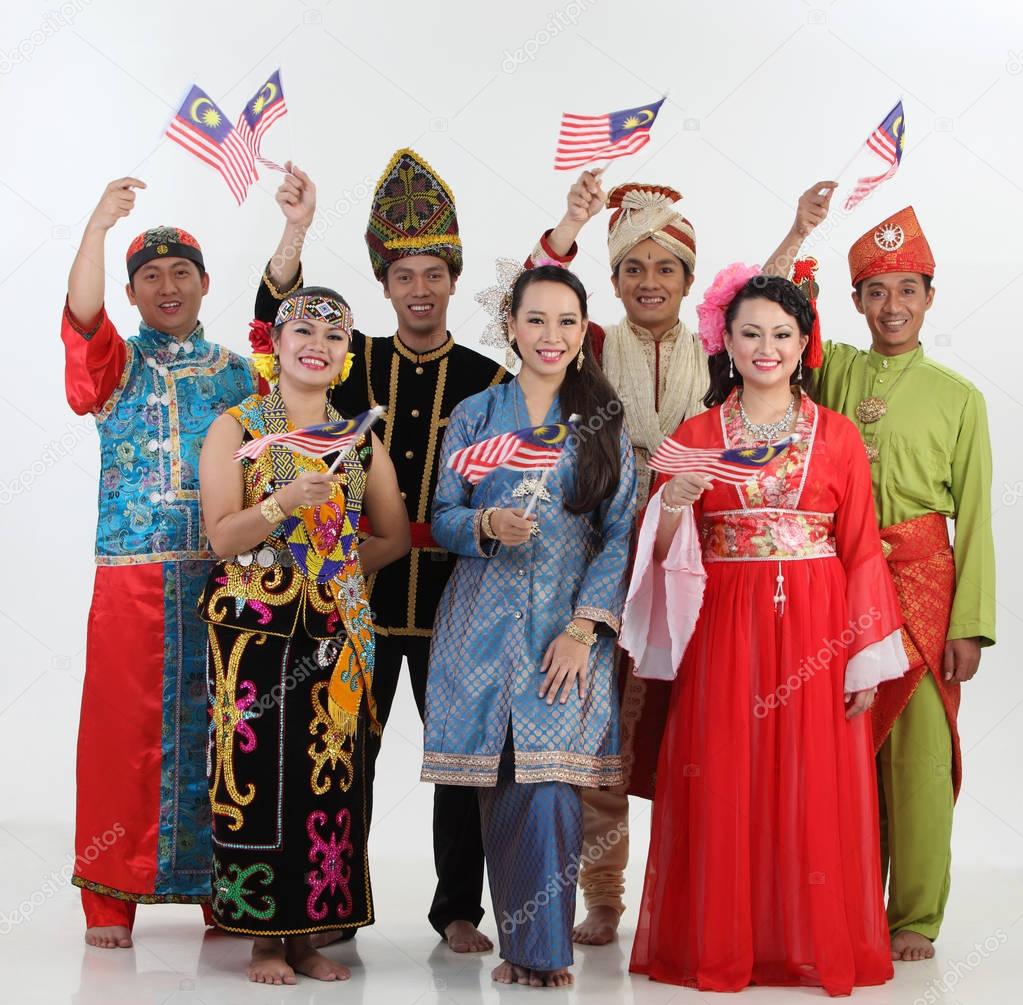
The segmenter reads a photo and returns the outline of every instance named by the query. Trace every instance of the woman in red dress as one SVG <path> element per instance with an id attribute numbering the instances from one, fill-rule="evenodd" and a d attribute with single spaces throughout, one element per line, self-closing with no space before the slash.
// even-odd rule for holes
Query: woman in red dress
<path id="1" fill-rule="evenodd" d="M 719 275 L 700 309 L 701 337 L 710 357 L 709 411 L 681 424 L 673 439 L 687 447 L 724 449 L 768 444 L 794 433 L 799 438 L 740 486 L 689 473 L 661 479 L 644 518 L 621 639 L 643 676 L 677 678 L 660 755 L 645 887 L 630 969 L 654 979 L 708 990 L 736 991 L 750 984 L 822 986 L 831 995 L 849 994 L 855 985 L 881 984 L 893 975 L 880 872 L 875 771 L 868 711 L 878 683 L 906 672 L 899 609 L 882 551 L 874 512 L 868 459 L 851 421 L 812 402 L 812 366 L 821 364 L 814 308 L 795 285 L 736 265 Z"/>

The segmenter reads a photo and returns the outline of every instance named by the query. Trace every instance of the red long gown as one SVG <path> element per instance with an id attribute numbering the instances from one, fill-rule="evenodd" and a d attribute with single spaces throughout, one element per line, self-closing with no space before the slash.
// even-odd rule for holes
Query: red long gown
<path id="1" fill-rule="evenodd" d="M 901 618 L 877 530 L 865 449 L 852 422 L 803 398 L 796 427 L 803 439 L 770 463 L 748 488 L 714 483 L 694 509 L 706 578 L 702 607 L 678 674 L 659 760 L 647 872 L 630 970 L 658 980 L 716 991 L 736 991 L 750 984 L 823 986 L 831 995 L 849 994 L 854 986 L 880 984 L 893 976 L 879 862 L 877 795 L 869 713 L 846 720 L 844 694 L 847 660 L 869 648 L 877 675 L 885 679 L 902 674 L 906 664 L 897 641 Z M 673 436 L 684 445 L 699 447 L 741 446 L 743 429 L 734 394 L 724 405 L 685 422 Z M 780 573 L 785 604 L 774 601 Z"/>

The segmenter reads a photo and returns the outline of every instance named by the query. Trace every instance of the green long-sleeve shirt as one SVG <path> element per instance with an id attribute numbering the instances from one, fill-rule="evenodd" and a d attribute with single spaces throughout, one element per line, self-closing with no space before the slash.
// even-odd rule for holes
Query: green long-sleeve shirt
<path id="1" fill-rule="evenodd" d="M 880 453 L 871 466 L 876 511 L 882 528 L 936 511 L 955 521 L 954 552 L 956 571 L 956 588 L 948 639 L 979 637 L 983 646 L 995 643 L 995 559 L 991 520 L 992 463 L 984 397 L 973 385 L 957 373 L 925 357 L 922 348 L 892 358 L 839 343 L 825 343 L 818 398 L 822 404 L 849 417 Z M 888 411 L 879 421 L 867 424 L 856 419 L 855 408 L 868 395 L 888 399 Z"/>

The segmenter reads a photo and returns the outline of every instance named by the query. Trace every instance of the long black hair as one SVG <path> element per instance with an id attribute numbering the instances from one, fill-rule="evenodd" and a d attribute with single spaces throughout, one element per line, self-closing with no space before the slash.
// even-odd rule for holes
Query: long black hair
<path id="1" fill-rule="evenodd" d="M 582 343 L 583 367 L 578 369 L 575 360 L 570 362 L 559 391 L 561 419 L 565 422 L 573 412 L 582 416 L 578 431 L 579 450 L 574 495 L 564 506 L 573 514 L 590 513 L 613 494 L 618 484 L 621 471 L 620 441 L 624 409 L 620 400 L 598 364 L 588 330 Z M 518 314 L 526 288 L 538 282 L 554 282 L 570 288 L 577 295 L 582 321 L 587 321 L 587 292 L 576 274 L 557 266 L 546 265 L 522 272 L 513 286 L 509 315 Z"/>
<path id="2" fill-rule="evenodd" d="M 801 335 L 809 337 L 817 315 L 805 294 L 789 280 L 777 276 L 755 275 L 735 295 L 725 312 L 725 326 L 729 331 L 742 302 L 756 299 L 765 299 L 778 304 L 795 320 Z M 730 363 L 727 351 L 723 350 L 708 359 L 710 385 L 703 402 L 706 408 L 710 408 L 725 401 L 734 387 L 742 387 L 743 379 L 736 369 L 733 376 L 729 376 Z M 808 397 L 813 398 L 816 386 L 815 371 L 806 366 L 804 361 L 802 379 L 794 381 Z M 803 356 L 809 346 L 808 341 Z"/>

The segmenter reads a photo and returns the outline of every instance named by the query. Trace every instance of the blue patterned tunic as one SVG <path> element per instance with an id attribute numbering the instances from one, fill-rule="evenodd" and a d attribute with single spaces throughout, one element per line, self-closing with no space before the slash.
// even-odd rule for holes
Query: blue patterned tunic
<path id="1" fill-rule="evenodd" d="M 517 782 L 557 781 L 591 787 L 621 782 L 617 699 L 613 681 L 613 653 L 626 586 L 625 577 L 636 502 L 636 475 L 631 445 L 623 431 L 621 439 L 621 477 L 614 494 L 593 513 L 574 516 L 563 507 L 574 491 L 578 448 L 570 442 L 557 466 L 551 472 L 536 510 L 541 533 L 517 548 L 481 538 L 482 514 L 487 507 L 525 507 L 536 473 L 497 469 L 474 486 L 446 465 L 454 451 L 484 439 L 531 425 L 518 380 L 469 397 L 453 411 L 444 442 L 432 517 L 436 541 L 460 557 L 444 593 L 435 622 L 428 683 L 423 781 L 491 787 L 496 783 L 501 752 L 510 726 Z M 574 688 L 566 704 L 549 705 L 538 696 L 546 648 L 574 616 L 594 620 L 600 636 L 590 655 L 590 683 L 585 701 Z M 545 421 L 560 422 L 557 401 Z"/>

